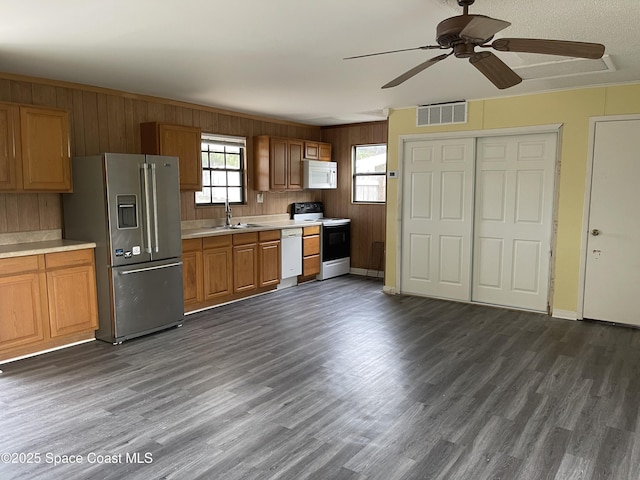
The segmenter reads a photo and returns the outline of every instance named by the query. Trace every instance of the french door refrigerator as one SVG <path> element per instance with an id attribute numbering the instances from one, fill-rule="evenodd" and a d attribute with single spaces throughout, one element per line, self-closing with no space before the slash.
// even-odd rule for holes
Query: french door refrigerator
<path id="1" fill-rule="evenodd" d="M 74 192 L 63 196 L 64 238 L 95 242 L 96 274 L 98 297 L 99 327 L 95 338 L 116 344 L 129 339 L 181 324 L 183 320 L 182 252 L 180 226 L 180 203 L 178 159 L 174 157 L 147 155 L 105 153 L 101 155 L 72 158 Z"/>

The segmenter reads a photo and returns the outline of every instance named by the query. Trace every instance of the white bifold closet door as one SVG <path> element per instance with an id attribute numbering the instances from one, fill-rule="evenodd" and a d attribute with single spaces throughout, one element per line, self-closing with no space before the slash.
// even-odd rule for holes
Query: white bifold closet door
<path id="1" fill-rule="evenodd" d="M 404 152 L 402 234 L 402 271 L 401 288 L 402 292 L 461 300 L 469 300 L 470 283 L 473 212 L 473 171 L 475 139 L 458 139 L 439 141 L 409 141 Z"/>
<path id="2" fill-rule="evenodd" d="M 410 141 L 405 144 L 403 181 L 401 292 L 544 311 L 548 304 L 550 258 L 553 218 L 553 202 L 557 135 L 553 133 L 458 139 Z"/>
<path id="3" fill-rule="evenodd" d="M 477 146 L 473 277 L 472 301 L 543 311 L 547 311 L 550 277 L 550 261 L 553 220 L 554 183 L 557 149 L 556 133 L 480 138 Z"/>

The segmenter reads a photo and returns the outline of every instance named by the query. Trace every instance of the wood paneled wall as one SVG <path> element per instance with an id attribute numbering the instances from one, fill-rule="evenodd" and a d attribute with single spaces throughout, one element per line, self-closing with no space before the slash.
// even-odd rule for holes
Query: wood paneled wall
<path id="1" fill-rule="evenodd" d="M 247 154 L 250 170 L 253 152 L 252 139 L 253 135 L 273 135 L 320 141 L 321 135 L 320 128 L 236 113 L 169 100 L 132 94 L 89 86 L 4 74 L 0 74 L 0 101 L 38 105 L 64 109 L 70 112 L 72 156 L 99 154 L 103 152 L 140 153 L 140 122 L 154 121 L 199 126 L 204 132 L 231 135 L 244 136 L 248 139 Z M 0 233 L 62 228 L 61 194 L 0 194 Z M 256 192 L 253 188 L 253 178 L 249 169 L 247 206 L 233 208 L 234 217 L 286 213 L 288 205 L 295 201 L 319 201 L 322 195 L 317 192 L 279 193 L 265 193 L 262 205 L 256 202 Z M 223 207 L 196 207 L 194 192 L 182 192 L 181 197 L 182 220 L 191 220 L 224 217 Z"/>
<path id="2" fill-rule="evenodd" d="M 372 254 L 373 241 L 385 242 L 385 204 L 352 204 L 352 149 L 353 145 L 387 143 L 388 129 L 388 123 L 384 121 L 332 127 L 323 127 L 321 140 L 332 144 L 334 161 L 338 162 L 338 189 L 334 191 L 324 191 L 323 200 L 327 216 L 347 218 L 351 219 L 351 236 L 352 240 L 351 255 L 351 263 L 353 268 L 372 269 L 376 270 L 378 261 Z"/>

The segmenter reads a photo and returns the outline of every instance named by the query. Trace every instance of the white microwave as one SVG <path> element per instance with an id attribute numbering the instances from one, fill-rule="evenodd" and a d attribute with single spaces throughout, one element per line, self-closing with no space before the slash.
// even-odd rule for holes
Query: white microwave
<path id="1" fill-rule="evenodd" d="M 337 162 L 332 162 L 309 160 L 303 160 L 303 189 L 337 189 Z"/>

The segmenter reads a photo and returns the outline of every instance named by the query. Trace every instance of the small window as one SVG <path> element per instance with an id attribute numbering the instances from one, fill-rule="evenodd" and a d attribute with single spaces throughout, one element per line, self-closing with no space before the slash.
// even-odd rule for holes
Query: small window
<path id="1" fill-rule="evenodd" d="M 201 148 L 203 183 L 203 188 L 201 192 L 196 192 L 196 205 L 222 205 L 228 199 L 229 203 L 238 205 L 245 203 L 246 193 L 246 170 L 245 151 L 246 139 L 242 137 L 234 137 L 206 134 L 202 134 Z"/>
<path id="2" fill-rule="evenodd" d="M 377 144 L 373 145 L 357 145 L 353 147 L 353 203 L 385 203 L 386 199 L 386 179 L 387 149 L 386 144 Z"/>

